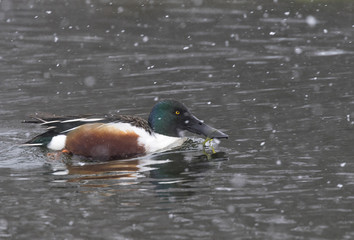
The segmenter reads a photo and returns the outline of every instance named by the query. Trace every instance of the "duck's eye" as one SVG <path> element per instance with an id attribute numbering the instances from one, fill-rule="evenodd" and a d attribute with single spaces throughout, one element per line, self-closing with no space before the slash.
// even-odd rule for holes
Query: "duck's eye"
<path id="1" fill-rule="evenodd" d="M 180 111 L 176 110 L 175 113 L 176 115 L 180 115 Z"/>

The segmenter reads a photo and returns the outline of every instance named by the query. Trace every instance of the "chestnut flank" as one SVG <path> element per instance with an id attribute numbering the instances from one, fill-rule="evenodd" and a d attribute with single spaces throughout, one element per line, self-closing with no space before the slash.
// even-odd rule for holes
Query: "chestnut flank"
<path id="1" fill-rule="evenodd" d="M 133 131 L 122 131 L 109 124 L 95 123 L 91 124 L 85 124 L 72 131 L 67 134 L 66 144 L 65 148 L 74 154 L 94 158 L 107 160 L 128 158 L 144 154 L 145 152 L 145 148 L 138 145 L 138 135 Z"/>

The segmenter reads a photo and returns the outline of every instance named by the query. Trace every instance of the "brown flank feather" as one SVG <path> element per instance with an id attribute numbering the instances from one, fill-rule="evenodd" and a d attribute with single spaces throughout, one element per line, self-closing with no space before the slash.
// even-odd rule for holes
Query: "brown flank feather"
<path id="1" fill-rule="evenodd" d="M 138 156 L 145 153 L 145 148 L 138 145 L 138 135 L 132 131 L 121 131 L 112 126 L 101 123 L 95 123 L 91 124 L 85 124 L 72 131 L 67 134 L 66 144 L 65 148 L 74 154 L 105 160 L 120 159 Z"/>

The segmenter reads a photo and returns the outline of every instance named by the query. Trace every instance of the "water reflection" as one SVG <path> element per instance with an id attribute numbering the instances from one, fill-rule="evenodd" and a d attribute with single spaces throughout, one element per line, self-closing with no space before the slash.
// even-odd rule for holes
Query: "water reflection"
<path id="1" fill-rule="evenodd" d="M 98 182 L 95 180 L 111 180 L 130 179 L 135 180 L 140 176 L 136 175 L 144 171 L 143 168 L 144 164 L 137 160 L 129 160 L 127 161 L 115 161 L 104 163 L 93 164 L 81 165 L 67 165 L 67 174 L 75 177 L 68 179 L 68 182 L 83 182 L 86 180 L 94 180 L 91 182 Z M 94 184 L 85 184 L 81 186 L 98 186 L 105 187 L 110 186 L 106 184 L 100 185 Z M 58 175 L 58 172 L 53 173 Z"/>
<path id="2" fill-rule="evenodd" d="M 186 150 L 184 151 L 174 151 L 138 158 L 123 160 L 117 160 L 105 162 L 86 162 L 69 159 L 63 161 L 53 160 L 48 161 L 47 164 L 55 178 L 53 182 L 60 183 L 64 182 L 73 183 L 77 183 L 80 187 L 91 188 L 100 188 L 108 190 L 115 189 L 119 186 L 136 185 L 142 190 L 145 188 L 149 188 L 153 187 L 157 192 L 159 196 L 170 195 L 188 195 L 195 194 L 191 183 L 197 179 L 199 173 L 202 173 L 214 167 L 215 161 L 224 161 L 228 160 L 227 154 L 223 152 L 219 152 L 212 154 L 204 151 Z M 176 190 L 170 191 L 171 188 Z"/>

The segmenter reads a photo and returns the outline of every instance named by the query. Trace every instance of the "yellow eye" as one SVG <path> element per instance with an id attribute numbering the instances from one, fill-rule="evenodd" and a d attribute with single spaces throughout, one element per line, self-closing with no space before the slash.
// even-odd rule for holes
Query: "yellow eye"
<path id="1" fill-rule="evenodd" d="M 176 110 L 178 111 L 175 111 L 176 116 L 177 115 L 180 115 L 180 111 Z"/>

